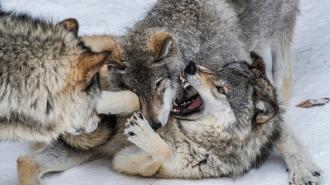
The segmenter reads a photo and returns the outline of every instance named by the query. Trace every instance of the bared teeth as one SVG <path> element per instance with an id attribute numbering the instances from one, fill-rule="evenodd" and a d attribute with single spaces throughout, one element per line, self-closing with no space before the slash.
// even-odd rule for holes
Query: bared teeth
<path id="1" fill-rule="evenodd" d="M 178 109 L 172 109 L 172 112 L 180 112 L 180 110 Z"/>

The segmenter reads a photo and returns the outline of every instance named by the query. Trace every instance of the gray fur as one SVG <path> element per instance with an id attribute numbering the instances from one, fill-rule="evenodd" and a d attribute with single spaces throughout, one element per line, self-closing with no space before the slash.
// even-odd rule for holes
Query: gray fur
<path id="1" fill-rule="evenodd" d="M 225 176 L 236 177 L 241 175 L 254 167 L 258 167 L 265 159 L 275 144 L 287 163 L 290 170 L 290 183 L 295 184 L 312 182 L 318 184 L 320 171 L 313 163 L 302 156 L 302 152 L 296 144 L 294 138 L 287 134 L 281 118 L 282 112 L 276 109 L 277 103 L 275 90 L 265 76 L 265 71 L 257 65 L 250 65 L 245 62 L 239 62 L 226 65 L 221 69 L 204 78 L 208 74 L 198 73 L 201 75 L 194 77 L 188 75 L 188 81 L 200 94 L 205 104 L 203 112 L 181 119 L 171 118 L 166 126 L 154 132 L 145 118 L 137 113 L 127 120 L 123 117 L 118 120 L 116 132 L 112 138 L 104 144 L 88 151 L 81 151 L 70 148 L 60 143 L 55 143 L 41 151 L 28 156 L 27 164 L 38 164 L 42 167 L 53 161 L 45 158 L 54 152 L 58 157 L 56 161 L 62 170 L 74 166 L 98 156 L 113 158 L 113 168 L 117 171 L 130 174 L 163 178 L 198 178 L 221 177 Z M 215 86 L 204 87 L 203 80 L 212 80 L 216 86 L 226 86 L 229 90 L 225 96 L 216 92 Z M 51 166 L 45 168 L 34 176 L 25 177 L 40 182 L 39 178 L 45 173 L 54 171 Z M 257 124 L 256 114 L 271 115 L 270 119 L 262 124 Z M 23 161 L 27 157 L 21 157 L 19 161 Z M 125 138 L 122 133 L 126 134 Z"/>
<path id="2" fill-rule="evenodd" d="M 56 138 L 65 131 L 72 132 L 87 131 L 86 124 L 97 122 L 97 118 L 92 118 L 95 113 L 96 99 L 99 95 L 100 91 L 96 84 L 89 80 L 78 82 L 71 80 L 75 64 L 83 54 L 93 54 L 81 45 L 81 43 L 74 33 L 60 26 L 41 19 L 33 18 L 27 15 L 4 11 L 0 10 L 0 111 L 0 139 L 40 141 L 49 141 Z M 91 85 L 87 92 L 84 89 L 90 81 Z M 79 70 L 76 74 L 79 79 Z"/>
<path id="3" fill-rule="evenodd" d="M 266 78 L 250 68 L 249 50 L 253 49 L 262 54 L 265 45 L 269 44 L 273 47 L 274 70 L 275 81 L 281 81 L 278 71 L 284 71 L 283 75 L 288 72 L 275 66 L 288 62 L 289 48 L 297 10 L 297 0 L 282 0 L 278 1 L 266 0 L 247 1 L 203 0 L 159 0 L 148 13 L 146 18 L 137 23 L 127 34 L 119 38 L 115 38 L 122 52 L 122 60 L 127 66 L 126 70 L 112 68 L 110 73 L 111 91 L 126 88 L 138 94 L 140 98 L 144 119 L 135 113 L 125 124 L 125 120 L 118 120 L 118 131 L 110 141 L 90 152 L 95 155 L 100 154 L 113 158 L 113 166 L 115 170 L 129 174 L 167 178 L 199 178 L 228 176 L 237 177 L 253 167 L 257 167 L 272 149 L 275 143 L 288 165 L 290 172 L 290 182 L 294 184 L 319 182 L 319 169 L 306 166 L 308 159 L 301 157 L 299 148 L 292 149 L 290 143 L 285 139 L 288 135 L 283 132 L 282 111 L 275 111 L 274 104 L 279 105 L 274 88 Z M 217 95 L 212 86 L 202 88 L 196 87 L 204 100 L 212 100 L 212 105 L 206 104 L 202 113 L 181 119 L 170 117 L 166 125 L 155 132 L 149 125 L 159 121 L 160 115 L 166 111 L 159 111 L 163 106 L 165 100 L 171 103 L 173 99 L 165 99 L 161 92 L 168 90 L 174 91 L 178 96 L 181 91 L 178 76 L 190 60 L 210 69 L 215 74 L 207 79 L 229 84 L 229 94 L 225 97 Z M 168 32 L 175 44 L 170 46 L 176 50 L 161 59 L 153 57 L 147 46 L 151 35 L 156 32 Z M 257 125 L 255 115 L 261 114 L 270 115 L 274 113 L 264 124 Z M 85 158 L 72 154 L 76 161 L 80 161 Z M 48 153 L 46 148 L 44 153 L 34 154 L 43 156 Z M 36 163 L 47 163 L 47 161 L 35 160 Z M 62 147 L 57 147 L 58 152 L 66 149 Z M 157 88 L 158 80 L 163 81 Z M 254 95 L 257 91 L 262 97 Z M 197 84 L 202 81 L 196 80 Z M 301 161 L 301 166 L 297 165 Z"/>
<path id="4" fill-rule="evenodd" d="M 174 90 L 178 90 L 177 75 L 183 70 L 183 66 L 191 61 L 198 63 L 213 69 L 216 69 L 228 63 L 235 61 L 246 61 L 250 62 L 248 55 L 249 51 L 253 50 L 262 55 L 268 45 L 272 45 L 273 59 L 273 72 L 275 81 L 275 85 L 280 89 L 280 98 L 289 96 L 291 72 L 290 55 L 290 44 L 293 31 L 298 4 L 296 0 L 266 1 L 257 0 L 252 2 L 242 1 L 210 0 L 187 0 L 183 1 L 169 0 L 159 0 L 149 12 L 145 18 L 137 23 L 127 34 L 117 40 L 121 49 L 123 50 L 123 62 L 127 63 L 128 67 L 121 78 L 117 73 L 113 75 L 117 82 L 119 81 L 130 89 L 135 90 L 142 100 L 142 104 L 149 109 L 142 107 L 142 111 L 150 122 L 160 121 L 158 116 L 153 108 L 155 100 L 151 99 L 152 95 L 157 93 L 151 88 L 160 77 L 170 78 L 171 85 Z M 176 54 L 172 54 L 158 61 L 153 58 L 147 48 L 148 41 L 151 34 L 159 31 L 168 32 L 173 38 L 176 44 Z M 204 56 L 199 53 L 207 53 L 209 51 L 217 54 Z M 200 59 L 208 56 L 208 60 L 202 60 Z M 160 63 L 157 65 L 151 65 L 155 62 Z M 204 44 L 209 47 L 200 47 Z"/>

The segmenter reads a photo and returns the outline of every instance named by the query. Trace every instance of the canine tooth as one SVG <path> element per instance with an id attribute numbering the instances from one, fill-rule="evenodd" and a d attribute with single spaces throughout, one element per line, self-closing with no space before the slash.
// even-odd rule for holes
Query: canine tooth
<path id="1" fill-rule="evenodd" d="M 190 85 L 189 83 L 185 83 L 184 86 L 185 89 L 191 86 Z"/>

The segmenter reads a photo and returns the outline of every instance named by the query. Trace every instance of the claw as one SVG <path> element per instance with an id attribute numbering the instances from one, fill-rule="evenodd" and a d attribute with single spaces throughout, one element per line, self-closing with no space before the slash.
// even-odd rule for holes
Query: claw
<path id="1" fill-rule="evenodd" d="M 316 177 L 317 177 L 321 176 L 320 172 L 316 171 L 311 174 Z"/>
<path id="2" fill-rule="evenodd" d="M 136 134 L 132 132 L 128 132 L 129 137 L 130 136 L 132 136 L 136 135 Z"/>
<path id="3" fill-rule="evenodd" d="M 144 119 L 142 114 L 139 112 L 138 113 L 139 117 L 143 120 Z"/>

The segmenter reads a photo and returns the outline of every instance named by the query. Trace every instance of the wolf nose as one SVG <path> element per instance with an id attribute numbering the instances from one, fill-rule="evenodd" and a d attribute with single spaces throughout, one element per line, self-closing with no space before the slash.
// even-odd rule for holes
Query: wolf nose
<path id="1" fill-rule="evenodd" d="M 184 72 L 190 75 L 194 75 L 196 73 L 197 69 L 196 64 L 193 62 L 189 62 L 189 63 L 186 67 L 184 71 L 186 71 Z"/>
<path id="2" fill-rule="evenodd" d="M 157 130 L 162 127 L 162 126 L 161 122 L 152 122 L 151 126 L 153 130 Z"/>

